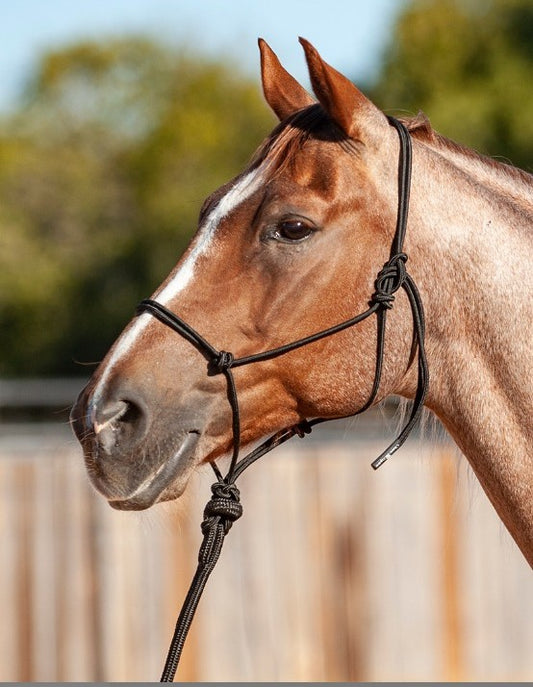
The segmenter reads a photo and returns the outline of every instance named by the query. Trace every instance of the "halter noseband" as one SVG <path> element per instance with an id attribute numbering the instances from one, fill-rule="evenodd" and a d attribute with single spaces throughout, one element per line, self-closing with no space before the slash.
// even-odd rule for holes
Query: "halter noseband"
<path id="1" fill-rule="evenodd" d="M 199 350 L 208 360 L 208 374 L 222 374 L 226 377 L 228 398 L 232 411 L 233 450 L 229 468 L 225 478 L 215 463 L 211 464 L 218 480 L 212 487 L 213 496 L 206 506 L 202 528 L 204 539 L 200 550 L 198 567 L 179 617 L 161 680 L 165 682 L 173 680 L 187 633 L 203 589 L 220 553 L 224 537 L 233 523 L 243 513 L 235 481 L 247 467 L 274 448 L 296 435 L 302 437 L 311 431 L 312 427 L 330 418 L 315 418 L 284 429 L 265 441 L 239 461 L 240 445 L 240 413 L 236 386 L 232 369 L 238 367 L 274 358 L 349 328 L 376 314 L 377 318 L 377 351 L 373 386 L 367 401 L 354 415 L 360 414 L 371 406 L 377 395 L 381 380 L 384 355 L 387 311 L 392 308 L 396 292 L 401 288 L 406 292 L 412 312 L 414 341 L 418 356 L 418 379 L 416 392 L 410 416 L 399 435 L 371 464 L 374 469 L 378 468 L 403 445 L 420 416 L 429 385 L 429 375 L 424 346 L 425 327 L 423 306 L 418 288 L 406 269 L 407 255 L 402 251 L 407 224 L 411 177 L 412 150 L 410 135 L 405 126 L 394 118 L 388 117 L 390 124 L 397 129 L 400 141 L 398 172 L 398 206 L 396 228 L 388 261 L 379 272 L 375 281 L 375 290 L 365 311 L 332 327 L 276 348 L 237 359 L 231 352 L 219 351 L 183 320 L 155 300 L 145 299 L 137 306 L 137 314 L 147 312 L 180 335 Z"/>

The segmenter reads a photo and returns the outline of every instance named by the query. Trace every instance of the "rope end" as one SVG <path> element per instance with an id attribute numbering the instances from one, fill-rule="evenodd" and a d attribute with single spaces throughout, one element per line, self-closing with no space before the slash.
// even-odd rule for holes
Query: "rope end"
<path id="1" fill-rule="evenodd" d="M 371 463 L 371 467 L 376 470 L 384 464 L 401 446 L 403 442 L 401 441 L 395 441 L 392 445 L 377 458 Z"/>
<path id="2" fill-rule="evenodd" d="M 371 467 L 375 470 L 376 470 L 380 467 L 387 461 L 390 456 L 387 452 L 386 454 L 383 454 L 376 459 L 371 463 Z"/>

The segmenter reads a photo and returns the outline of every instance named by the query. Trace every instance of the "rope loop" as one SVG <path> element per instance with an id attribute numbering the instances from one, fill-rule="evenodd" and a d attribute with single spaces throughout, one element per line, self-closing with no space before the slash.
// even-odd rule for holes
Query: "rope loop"
<path id="1" fill-rule="evenodd" d="M 201 526 L 204 535 L 215 525 L 221 524 L 226 535 L 233 523 L 242 516 L 243 510 L 240 500 L 240 493 L 235 484 L 229 484 L 223 481 L 220 481 L 213 484 L 211 488 L 213 496 L 207 504 L 204 510 L 204 519 Z"/>
<path id="2" fill-rule="evenodd" d="M 240 492 L 237 486 L 233 483 L 229 483 L 223 480 L 215 482 L 211 487 L 211 490 L 214 497 L 219 498 L 232 499 L 236 502 L 240 502 Z"/>
<path id="3" fill-rule="evenodd" d="M 392 309 L 395 298 L 394 293 L 400 289 L 405 281 L 407 272 L 405 265 L 408 257 L 405 253 L 401 252 L 393 256 L 384 266 L 379 272 L 375 281 L 375 290 L 370 302 L 375 304 L 379 304 L 388 309 Z"/>

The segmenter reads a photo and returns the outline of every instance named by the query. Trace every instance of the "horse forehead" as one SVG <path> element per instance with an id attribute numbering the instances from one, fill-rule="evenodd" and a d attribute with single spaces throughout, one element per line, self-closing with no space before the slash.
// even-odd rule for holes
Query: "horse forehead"
<path id="1" fill-rule="evenodd" d="M 336 141 L 325 141 L 310 139 L 301 146 L 292 148 L 287 156 L 287 160 L 282 166 L 281 178 L 290 179 L 290 188 L 302 190 L 311 199 L 313 192 L 330 201 L 334 201 L 335 197 L 348 186 L 352 185 L 354 174 L 358 176 L 362 173 L 361 165 L 357 165 L 357 159 L 349 145 L 343 146 Z"/>
<path id="2" fill-rule="evenodd" d="M 187 287 L 196 273 L 198 260 L 212 251 L 218 229 L 223 219 L 245 203 L 263 185 L 266 175 L 265 167 L 261 165 L 246 172 L 235 180 L 225 193 L 216 199 L 206 216 L 202 221 L 197 233 L 190 246 L 187 254 L 155 295 L 155 299 L 166 306 Z"/>
<path id="3" fill-rule="evenodd" d="M 246 204 L 260 190 L 273 196 L 285 197 L 302 190 L 319 192 L 319 196 L 332 198 L 338 185 L 338 180 L 342 177 L 338 146 L 314 143 L 289 148 L 285 162 L 278 166 L 276 159 L 267 154 L 260 163 L 245 171 L 232 182 L 218 191 L 207 202 L 208 211 L 202 221 L 186 255 L 156 295 L 156 299 L 163 304 L 168 305 L 189 285 L 197 270 L 198 261 L 212 252 L 219 234 L 218 230 L 224 220 Z"/>
<path id="4" fill-rule="evenodd" d="M 221 220 L 242 204 L 259 189 L 266 178 L 266 166 L 263 164 L 245 172 L 237 178 L 218 199 L 202 223 L 201 232 L 206 235 L 214 232 Z"/>

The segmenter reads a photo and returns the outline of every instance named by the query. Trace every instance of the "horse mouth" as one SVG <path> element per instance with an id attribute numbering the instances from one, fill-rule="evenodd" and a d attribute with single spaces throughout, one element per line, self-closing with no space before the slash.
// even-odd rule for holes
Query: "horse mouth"
<path id="1" fill-rule="evenodd" d="M 168 487 L 175 486 L 174 498 L 183 492 L 189 477 L 193 463 L 192 459 L 195 449 L 200 437 L 200 433 L 196 431 L 189 431 L 180 446 L 170 459 L 164 462 L 153 471 L 137 486 L 133 492 L 123 499 L 108 499 L 109 505 L 118 510 L 144 510 L 149 508 L 159 500 L 166 500 L 160 498 Z M 174 485 L 175 480 L 179 483 Z"/>

